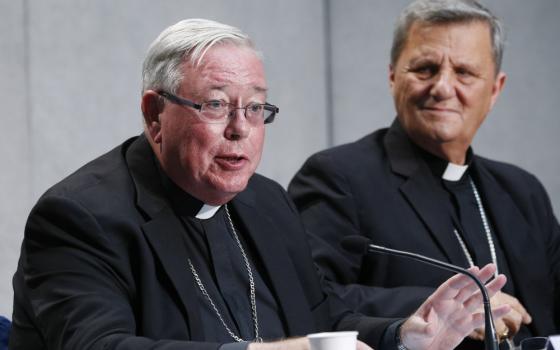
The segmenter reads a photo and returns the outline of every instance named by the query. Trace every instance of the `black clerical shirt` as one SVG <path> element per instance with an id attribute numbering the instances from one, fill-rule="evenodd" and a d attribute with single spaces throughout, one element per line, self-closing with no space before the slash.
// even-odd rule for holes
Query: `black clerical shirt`
<path id="1" fill-rule="evenodd" d="M 162 181 L 174 209 L 185 227 L 184 241 L 191 261 L 200 279 L 226 324 L 235 335 L 247 341 L 252 341 L 256 338 L 249 294 L 249 281 L 247 269 L 240 250 L 233 236 L 231 225 L 222 206 L 210 218 L 204 219 L 196 218 L 204 203 L 183 191 L 170 180 L 160 169 Z M 265 340 L 277 340 L 286 336 L 285 328 L 280 318 L 280 311 L 277 302 L 265 280 L 265 276 L 250 244 L 243 236 L 244 228 L 230 208 L 230 212 L 235 229 L 250 263 L 255 284 L 255 292 L 258 320 L 259 336 Z M 207 341 L 212 342 L 224 342 L 220 350 L 246 349 L 248 342 L 236 343 L 227 331 L 208 299 L 197 286 L 201 320 Z M 185 274 L 192 274 L 187 261 L 185 261 Z"/>
<path id="2" fill-rule="evenodd" d="M 487 237 L 479 207 L 472 187 L 471 180 L 476 186 L 477 180 L 472 169 L 476 167 L 471 147 L 467 152 L 466 162 L 467 168 L 458 179 L 446 179 L 444 175 L 448 166 L 449 162 L 433 155 L 417 147 L 421 156 L 427 163 L 438 185 L 447 195 L 447 203 L 448 213 L 452 218 L 455 228 L 464 242 L 476 266 L 483 266 L 492 262 L 491 254 Z M 487 210 L 485 211 L 495 249 L 498 270 L 508 278 L 508 282 L 501 290 L 507 294 L 515 296 L 515 287 L 508 263 L 504 253 L 503 247 L 492 228 L 491 218 Z M 521 339 L 532 336 L 530 330 L 523 325 L 515 338 L 517 344 Z M 484 193 L 480 193 L 482 205 L 484 208 Z"/>

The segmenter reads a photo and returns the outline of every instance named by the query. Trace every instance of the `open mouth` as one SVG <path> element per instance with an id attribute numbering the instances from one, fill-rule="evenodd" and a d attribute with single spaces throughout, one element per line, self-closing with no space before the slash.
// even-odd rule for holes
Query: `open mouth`
<path id="1" fill-rule="evenodd" d="M 226 155 L 222 156 L 215 157 L 215 161 L 223 168 L 227 170 L 237 170 L 244 166 L 245 164 L 248 160 L 246 157 L 238 155 Z"/>
<path id="2" fill-rule="evenodd" d="M 243 160 L 244 158 L 240 156 L 229 156 L 227 157 L 220 157 L 220 158 L 225 160 L 228 161 L 234 162 Z"/>

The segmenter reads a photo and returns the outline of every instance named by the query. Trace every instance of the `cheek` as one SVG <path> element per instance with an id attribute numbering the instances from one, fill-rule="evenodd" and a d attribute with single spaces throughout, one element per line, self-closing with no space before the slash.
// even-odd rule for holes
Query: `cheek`
<path id="1" fill-rule="evenodd" d="M 395 101 L 396 109 L 399 119 L 403 125 L 407 125 L 411 126 L 421 122 L 419 114 L 419 107 L 421 104 L 421 95 L 418 90 L 418 88 L 410 84 L 404 84 L 399 86 L 395 97 Z"/>
<path id="2" fill-rule="evenodd" d="M 204 173 L 211 165 L 219 140 L 215 133 L 210 130 L 187 129 L 183 134 L 182 138 L 181 157 L 185 167 L 192 172 L 199 173 Z"/>
<path id="3" fill-rule="evenodd" d="M 471 91 L 468 89 L 464 89 L 458 93 L 459 99 L 463 106 L 466 114 L 466 118 L 469 123 L 479 125 L 483 120 L 490 109 L 491 100 L 487 91 Z"/>
<path id="4" fill-rule="evenodd" d="M 259 159 L 262 153 L 264 145 L 265 129 L 263 125 L 261 128 L 257 130 L 257 136 L 256 134 L 254 145 L 255 151 L 258 155 Z"/>
<path id="5" fill-rule="evenodd" d="M 480 104 L 480 99 L 484 97 L 478 94 L 467 86 L 461 86 L 456 89 L 457 98 L 463 107 L 468 110 L 469 109 L 477 108 Z"/>
<path id="6" fill-rule="evenodd" d="M 264 142 L 265 130 L 263 125 L 260 130 L 257 130 L 257 134 L 253 143 L 253 151 L 252 149 L 253 155 L 252 168 L 252 172 L 254 172 L 258 166 L 259 165 L 263 150 L 264 146 Z"/>
<path id="7" fill-rule="evenodd" d="M 248 137 L 242 144 L 245 144 L 242 147 L 248 156 L 250 160 L 250 162 L 247 167 L 243 171 L 243 176 L 249 176 L 253 174 L 258 166 L 262 155 L 264 144 L 264 139 L 265 129 L 264 124 L 263 126 L 253 129 Z"/>
<path id="8" fill-rule="evenodd" d="M 403 108 L 404 107 L 410 108 L 410 106 L 414 106 L 417 102 L 422 97 L 425 87 L 417 82 L 411 81 L 409 79 L 405 79 L 396 86 L 396 97 L 397 103 L 401 104 Z"/>

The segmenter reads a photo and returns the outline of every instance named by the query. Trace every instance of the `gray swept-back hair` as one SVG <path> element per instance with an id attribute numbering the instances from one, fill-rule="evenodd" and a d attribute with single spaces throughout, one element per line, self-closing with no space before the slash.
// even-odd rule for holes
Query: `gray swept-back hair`
<path id="1" fill-rule="evenodd" d="M 171 93 L 176 93 L 183 77 L 181 67 L 187 58 L 195 66 L 199 64 L 207 51 L 215 45 L 227 43 L 252 49 L 260 57 L 260 53 L 256 49 L 251 39 L 238 28 L 206 19 L 185 19 L 165 29 L 153 42 L 150 46 L 143 64 L 142 75 L 143 80 L 142 87 L 142 93 L 149 89 L 156 90 L 165 90 Z"/>
<path id="2" fill-rule="evenodd" d="M 393 36 L 393 42 L 391 50 L 391 65 L 395 65 L 406 43 L 411 26 L 416 22 L 424 22 L 430 24 L 441 24 L 480 21 L 488 24 L 490 30 L 494 62 L 496 74 L 500 71 L 505 43 L 505 36 L 503 25 L 497 17 L 488 9 L 475 0 L 418 0 L 413 2 L 404 9 L 396 23 Z"/>

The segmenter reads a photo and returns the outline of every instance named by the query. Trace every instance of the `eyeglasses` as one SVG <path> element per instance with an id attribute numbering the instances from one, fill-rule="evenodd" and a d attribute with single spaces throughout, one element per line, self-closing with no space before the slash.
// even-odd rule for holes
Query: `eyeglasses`
<path id="1" fill-rule="evenodd" d="M 199 111 L 199 115 L 202 120 L 208 123 L 225 123 L 232 116 L 236 110 L 240 109 L 244 110 L 245 117 L 249 123 L 253 125 L 268 124 L 273 122 L 277 113 L 279 113 L 279 108 L 271 104 L 265 103 L 250 103 L 243 107 L 239 107 L 221 100 L 214 100 L 206 101 L 200 104 L 195 103 L 191 101 L 174 95 L 165 91 L 158 91 L 157 93 L 171 102 L 179 105 L 191 107 Z"/>

